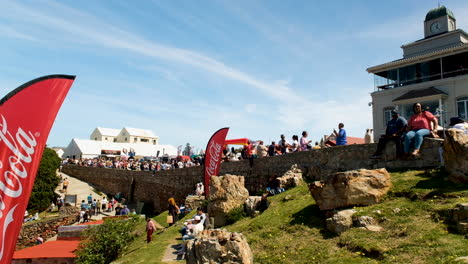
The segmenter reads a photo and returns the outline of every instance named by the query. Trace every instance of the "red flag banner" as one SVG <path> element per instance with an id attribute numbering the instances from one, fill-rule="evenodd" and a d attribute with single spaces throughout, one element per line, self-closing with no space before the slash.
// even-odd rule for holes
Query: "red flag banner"
<path id="1" fill-rule="evenodd" d="M 205 196 L 208 197 L 209 195 L 209 188 L 210 180 L 211 176 L 217 176 L 219 172 L 222 157 L 222 153 L 225 142 L 226 136 L 228 132 L 229 128 L 222 128 L 213 134 L 208 143 L 205 153 L 205 161 L 204 163 L 205 167 L 204 180 Z"/>
<path id="2" fill-rule="evenodd" d="M 0 264 L 10 263 L 15 249 L 17 239 L 22 225 L 25 212 L 45 145 L 51 128 L 59 109 L 63 102 L 76 76 L 60 75 L 50 75 L 33 80 L 15 89 L 0 100 Z"/>

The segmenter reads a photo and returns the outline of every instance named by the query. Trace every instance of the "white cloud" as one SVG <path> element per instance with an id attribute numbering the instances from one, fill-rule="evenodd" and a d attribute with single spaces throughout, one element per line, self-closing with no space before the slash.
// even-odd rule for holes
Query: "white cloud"
<path id="1" fill-rule="evenodd" d="M 248 113 L 252 113 L 256 111 L 256 104 L 248 104 L 246 105 L 245 106 L 245 111 Z"/>
<path id="2" fill-rule="evenodd" d="M 270 118 L 280 121 L 282 125 L 300 130 L 313 126 L 317 130 L 329 127 L 335 127 L 337 122 L 349 120 L 349 127 L 358 127 L 371 122 L 370 109 L 361 106 L 367 106 L 368 98 L 365 94 L 350 94 L 347 103 L 330 102 L 321 102 L 315 99 L 311 93 L 306 96 L 299 95 L 290 85 L 288 81 L 265 81 L 200 52 L 164 45 L 149 40 L 142 36 L 121 29 L 91 15 L 55 2 L 48 2 L 36 8 L 23 5 L 18 2 L 9 1 L 4 3 L 0 12 L 0 16 L 13 20 L 19 20 L 47 29 L 40 33 L 54 35 L 56 31 L 60 32 L 59 36 L 63 38 L 67 37 L 81 40 L 80 44 L 86 44 L 125 51 L 134 54 L 156 59 L 161 59 L 186 65 L 203 70 L 207 73 L 222 77 L 242 83 L 255 89 L 276 101 L 270 108 L 275 110 L 270 112 Z M 187 113 L 188 119 L 205 114 L 207 120 L 226 121 L 231 120 L 230 124 L 245 125 L 247 118 L 240 114 L 220 106 L 206 105 L 211 109 L 203 109 L 198 113 L 191 112 Z M 154 107 L 141 105 L 142 109 L 155 114 L 177 108 L 177 103 L 169 103 L 159 104 L 156 112 Z M 101 102 L 108 105 L 125 106 L 125 101 L 119 102 L 112 98 L 102 98 Z M 163 72 L 168 79 L 173 78 L 177 79 L 170 71 L 159 68 L 152 68 L 151 70 Z M 250 112 L 255 111 L 257 107 L 253 104 L 246 106 L 245 111 Z"/>
<path id="3" fill-rule="evenodd" d="M 38 41 L 37 39 L 27 34 L 25 34 L 9 26 L 5 25 L 0 25 L 0 36 L 3 36 L 11 38 L 26 40 L 33 41 Z"/>

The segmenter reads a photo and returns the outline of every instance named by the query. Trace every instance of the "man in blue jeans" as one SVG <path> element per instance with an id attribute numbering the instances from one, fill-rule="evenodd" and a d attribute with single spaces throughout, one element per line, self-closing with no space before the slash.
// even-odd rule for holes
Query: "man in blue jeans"
<path id="1" fill-rule="evenodd" d="M 379 140 L 376 152 L 372 155 L 371 159 L 380 159 L 384 149 L 386 145 L 389 141 L 394 141 L 396 145 L 397 157 L 401 157 L 403 153 L 402 144 L 402 135 L 405 133 L 407 125 L 407 120 L 403 117 L 399 116 L 399 113 L 395 110 L 391 111 L 392 118 L 387 124 L 386 132 Z"/>

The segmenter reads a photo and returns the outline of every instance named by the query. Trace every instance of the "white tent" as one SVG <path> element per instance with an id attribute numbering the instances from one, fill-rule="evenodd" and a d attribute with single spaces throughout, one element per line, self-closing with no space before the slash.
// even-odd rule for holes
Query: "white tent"
<path id="1" fill-rule="evenodd" d="M 155 157 L 159 150 L 159 158 L 165 154 L 172 156 L 177 155 L 177 148 L 170 145 L 156 145 L 140 143 L 124 143 L 79 139 L 73 138 L 65 150 L 63 156 L 65 159 L 66 157 L 78 159 L 83 158 L 93 158 L 102 156 L 104 152 L 115 152 L 106 156 L 110 156 L 118 155 L 113 153 L 119 153 L 124 155 L 124 150 L 129 151 L 133 149 L 136 156 Z"/>

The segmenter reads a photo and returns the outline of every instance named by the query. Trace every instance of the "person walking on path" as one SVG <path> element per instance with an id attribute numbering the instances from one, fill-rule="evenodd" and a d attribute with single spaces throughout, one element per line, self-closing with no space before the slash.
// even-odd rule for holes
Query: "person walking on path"
<path id="1" fill-rule="evenodd" d="M 150 243 L 152 240 L 152 236 L 153 232 L 156 230 L 155 223 L 150 219 L 152 218 L 146 217 L 147 225 L 146 224 L 147 239 L 147 243 Z"/>
<path id="2" fill-rule="evenodd" d="M 177 218 L 180 211 L 180 210 L 176 203 L 174 198 L 170 198 L 168 199 L 169 207 L 169 213 L 172 217 L 172 223 L 169 223 L 170 226 L 177 222 L 178 218 Z"/>
<path id="3" fill-rule="evenodd" d="M 90 195 L 88 196 L 87 197 L 88 204 L 91 204 L 93 199 L 92 198 L 92 194 L 88 194 Z"/>
<path id="4" fill-rule="evenodd" d="M 344 124 L 343 123 L 339 123 L 338 127 L 339 129 L 338 133 L 334 128 L 333 133 L 335 134 L 336 138 L 336 145 L 339 146 L 343 145 L 347 145 L 347 139 L 346 132 L 344 128 Z"/>
<path id="5" fill-rule="evenodd" d="M 62 189 L 65 194 L 67 194 L 67 191 L 69 183 L 68 178 L 65 178 L 65 179 L 62 185 Z"/>

